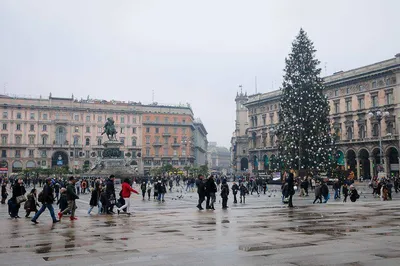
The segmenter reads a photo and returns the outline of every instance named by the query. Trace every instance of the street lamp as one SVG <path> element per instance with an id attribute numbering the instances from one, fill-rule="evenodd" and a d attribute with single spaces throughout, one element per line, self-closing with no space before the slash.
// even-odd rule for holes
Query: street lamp
<path id="1" fill-rule="evenodd" d="M 378 132 L 379 142 L 379 146 L 380 154 L 379 152 L 380 160 L 380 167 L 378 168 L 382 169 L 383 160 L 382 153 L 382 146 L 381 127 L 381 122 L 383 118 L 389 116 L 389 113 L 390 112 L 377 110 L 377 111 L 372 112 L 372 111 L 368 113 L 368 117 L 371 119 L 374 118 L 377 120 L 378 124 Z"/>

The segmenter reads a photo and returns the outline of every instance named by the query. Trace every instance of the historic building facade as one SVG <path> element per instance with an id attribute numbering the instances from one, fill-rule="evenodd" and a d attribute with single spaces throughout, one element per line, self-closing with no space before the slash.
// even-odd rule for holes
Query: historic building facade
<path id="1" fill-rule="evenodd" d="M 231 165 L 231 157 L 229 149 L 225 147 L 219 146 L 218 147 L 216 142 L 209 142 L 207 154 L 208 154 L 208 166 L 211 171 L 213 171 L 213 170 L 222 172 L 225 174 L 230 173 Z"/>
<path id="2" fill-rule="evenodd" d="M 90 169 L 103 150 L 103 142 L 107 140 L 106 136 L 101 134 L 106 120 L 109 116 L 114 119 L 117 131 L 117 139 L 123 143 L 122 150 L 127 158 L 131 158 L 131 165 L 137 165 L 138 173 L 142 173 L 147 169 L 158 166 L 162 163 L 170 163 L 178 166 L 195 163 L 194 150 L 191 144 L 194 129 L 193 120 L 193 113 L 190 106 L 177 106 L 145 105 L 134 102 L 122 102 L 98 100 L 77 100 L 73 98 L 58 98 L 51 96 L 45 99 L 18 98 L 6 96 L 0 96 L 0 107 L 1 111 L 0 126 L 1 145 L 0 150 L 0 174 L 19 172 L 27 168 L 47 168 L 67 166 L 71 169 Z"/>
<path id="3" fill-rule="evenodd" d="M 400 94 L 400 54 L 397 54 L 394 58 L 348 71 L 341 71 L 324 78 L 325 90 L 330 106 L 330 116 L 332 127 L 332 131 L 337 133 L 338 161 L 346 169 L 352 170 L 357 177 L 368 178 L 377 174 L 379 165 L 381 165 L 387 173 L 397 174 L 399 170 Z M 249 125 L 247 129 L 248 144 L 249 150 L 247 157 L 249 161 L 249 169 L 259 171 L 266 171 L 275 168 L 277 152 L 275 130 L 276 125 L 279 121 L 278 113 L 279 109 L 280 90 L 267 93 L 251 95 L 245 105 L 248 110 L 248 117 Z M 380 117 L 375 116 L 377 111 L 387 115 Z M 382 162 L 380 154 L 380 139 L 382 143 Z"/>
<path id="4" fill-rule="evenodd" d="M 194 121 L 194 125 L 195 129 L 194 134 L 194 146 L 195 166 L 208 165 L 207 158 L 208 143 L 207 136 L 208 132 L 207 132 L 205 127 L 201 120 L 197 117 Z"/>

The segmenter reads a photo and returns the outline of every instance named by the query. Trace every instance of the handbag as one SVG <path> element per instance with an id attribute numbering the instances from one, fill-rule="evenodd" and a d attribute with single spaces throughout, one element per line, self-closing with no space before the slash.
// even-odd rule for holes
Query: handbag
<path id="1" fill-rule="evenodd" d="M 18 205 L 19 204 L 23 202 L 27 201 L 27 198 L 23 195 L 16 197 L 16 201 Z"/>

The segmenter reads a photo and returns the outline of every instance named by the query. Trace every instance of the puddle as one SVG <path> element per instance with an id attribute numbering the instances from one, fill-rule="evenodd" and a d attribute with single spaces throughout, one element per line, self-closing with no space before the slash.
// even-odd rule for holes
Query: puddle
<path id="1" fill-rule="evenodd" d="M 222 224 L 226 223 L 230 223 L 230 221 L 228 220 L 222 220 L 221 222 Z"/>

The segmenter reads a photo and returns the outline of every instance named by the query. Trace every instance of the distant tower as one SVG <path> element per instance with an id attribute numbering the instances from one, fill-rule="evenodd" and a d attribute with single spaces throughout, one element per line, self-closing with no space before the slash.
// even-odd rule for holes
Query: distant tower
<path id="1" fill-rule="evenodd" d="M 235 97 L 236 107 L 236 124 L 235 128 L 236 136 L 245 136 L 246 134 L 246 129 L 248 124 L 247 121 L 248 120 L 247 109 L 244 105 L 248 100 L 247 93 L 243 94 L 242 85 L 239 85 L 240 90 L 240 94 L 238 91 L 236 98 Z"/>

